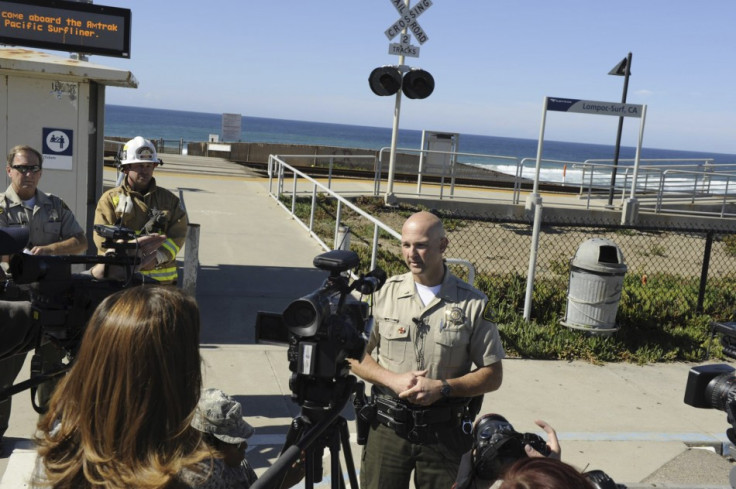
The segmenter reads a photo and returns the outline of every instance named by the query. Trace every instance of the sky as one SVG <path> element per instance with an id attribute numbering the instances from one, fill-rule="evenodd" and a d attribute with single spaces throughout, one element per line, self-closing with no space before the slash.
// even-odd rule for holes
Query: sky
<path id="1" fill-rule="evenodd" d="M 736 3 L 732 0 L 629 0 L 607 1 L 573 0 L 431 0 L 432 5 L 418 19 L 428 38 L 421 46 L 413 36 L 410 43 L 420 47 L 419 58 L 405 57 L 405 65 L 430 71 L 436 82 L 434 93 L 424 100 L 401 99 L 400 128 L 535 139 L 539 137 L 544 96 L 621 103 L 624 77 L 607 75 L 630 51 L 633 55 L 627 103 L 647 105 L 644 147 L 736 154 Z M 137 89 L 107 87 L 106 103 L 112 104 L 250 116 L 387 127 L 393 124 L 395 97 L 378 97 L 369 90 L 368 76 L 375 67 L 398 64 L 399 58 L 388 53 L 390 41 L 384 33 L 399 17 L 392 0 L 300 1 L 207 0 L 198 1 L 105 0 L 96 4 L 132 9 L 131 59 L 91 56 L 91 62 L 132 72 L 140 84 Z M 546 117 L 545 139 L 586 143 L 615 144 L 618 117 L 550 112 Z M 639 119 L 625 118 L 622 145 L 637 146 Z"/>

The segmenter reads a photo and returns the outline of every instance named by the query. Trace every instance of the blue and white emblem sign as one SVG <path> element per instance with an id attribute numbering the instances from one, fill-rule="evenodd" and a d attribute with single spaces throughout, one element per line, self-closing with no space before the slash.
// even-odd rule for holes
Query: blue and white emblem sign
<path id="1" fill-rule="evenodd" d="M 42 152 L 44 160 L 43 165 L 44 169 L 72 170 L 73 166 L 73 130 L 68 129 L 48 128 L 43 128 L 43 143 Z"/>

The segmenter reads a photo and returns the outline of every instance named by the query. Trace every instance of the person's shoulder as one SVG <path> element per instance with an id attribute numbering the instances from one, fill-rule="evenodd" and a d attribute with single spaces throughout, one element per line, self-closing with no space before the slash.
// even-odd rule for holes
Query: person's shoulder
<path id="1" fill-rule="evenodd" d="M 151 187 L 150 193 L 156 193 L 154 194 L 164 195 L 178 199 L 178 196 L 172 191 L 166 188 L 160 186 L 155 182 L 152 183 L 152 189 Z"/>
<path id="2" fill-rule="evenodd" d="M 395 287 L 399 286 L 407 281 L 412 279 L 409 272 L 405 273 L 391 276 L 385 281 L 384 288 L 388 288 Z"/>
<path id="3" fill-rule="evenodd" d="M 119 194 L 124 193 L 124 190 L 122 186 L 117 186 L 109 189 L 103 192 L 100 198 L 101 201 L 107 199 L 111 196 Z"/>
<path id="4" fill-rule="evenodd" d="M 210 459 L 206 459 L 193 466 L 185 467 L 178 474 L 177 483 L 172 486 L 178 489 L 226 489 L 230 487 L 223 476 L 225 468 L 224 461 L 220 458 L 215 457 Z"/>
<path id="5" fill-rule="evenodd" d="M 399 274 L 390 276 L 386 281 L 386 284 L 393 283 L 400 283 L 406 280 L 407 276 L 409 272 L 401 274 Z"/>
<path id="6" fill-rule="evenodd" d="M 454 275 L 451 275 L 451 279 L 455 282 L 457 289 L 463 293 L 467 299 L 487 300 L 487 295 L 474 286 L 463 280 L 459 278 Z"/>
<path id="7" fill-rule="evenodd" d="M 52 204 L 55 207 L 60 207 L 65 210 L 69 210 L 69 208 L 62 198 L 56 195 L 39 191 L 38 195 L 41 201 L 45 200 Z"/>
<path id="8" fill-rule="evenodd" d="M 402 288 L 407 280 L 412 280 L 409 272 L 404 274 L 394 275 L 389 277 L 381 288 L 376 293 L 378 298 L 385 297 L 387 296 L 392 297 L 398 294 L 401 294 Z"/>

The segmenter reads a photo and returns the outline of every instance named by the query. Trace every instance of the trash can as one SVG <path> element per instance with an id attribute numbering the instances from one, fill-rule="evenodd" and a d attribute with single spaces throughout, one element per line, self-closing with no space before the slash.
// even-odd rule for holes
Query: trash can
<path id="1" fill-rule="evenodd" d="M 610 335 L 619 329 L 615 323 L 617 311 L 622 291 L 624 276 L 627 270 L 621 251 L 614 242 L 603 238 L 593 238 L 582 243 L 571 261 L 567 306 L 563 325 L 570 328 L 584 330 L 595 334 Z"/>

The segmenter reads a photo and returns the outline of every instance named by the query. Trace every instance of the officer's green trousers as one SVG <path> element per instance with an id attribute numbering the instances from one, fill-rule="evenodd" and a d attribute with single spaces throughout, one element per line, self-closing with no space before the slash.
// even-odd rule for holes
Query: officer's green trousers
<path id="1" fill-rule="evenodd" d="M 437 436 L 442 442 L 425 445 L 414 444 L 399 436 L 391 429 L 379 423 L 376 429 L 371 429 L 367 443 L 364 447 L 360 472 L 360 489 L 405 489 L 409 488 L 411 474 L 414 470 L 414 484 L 417 489 L 450 489 L 455 481 L 461 457 L 470 447 L 472 439 L 461 433 L 459 427 L 439 431 Z"/>

